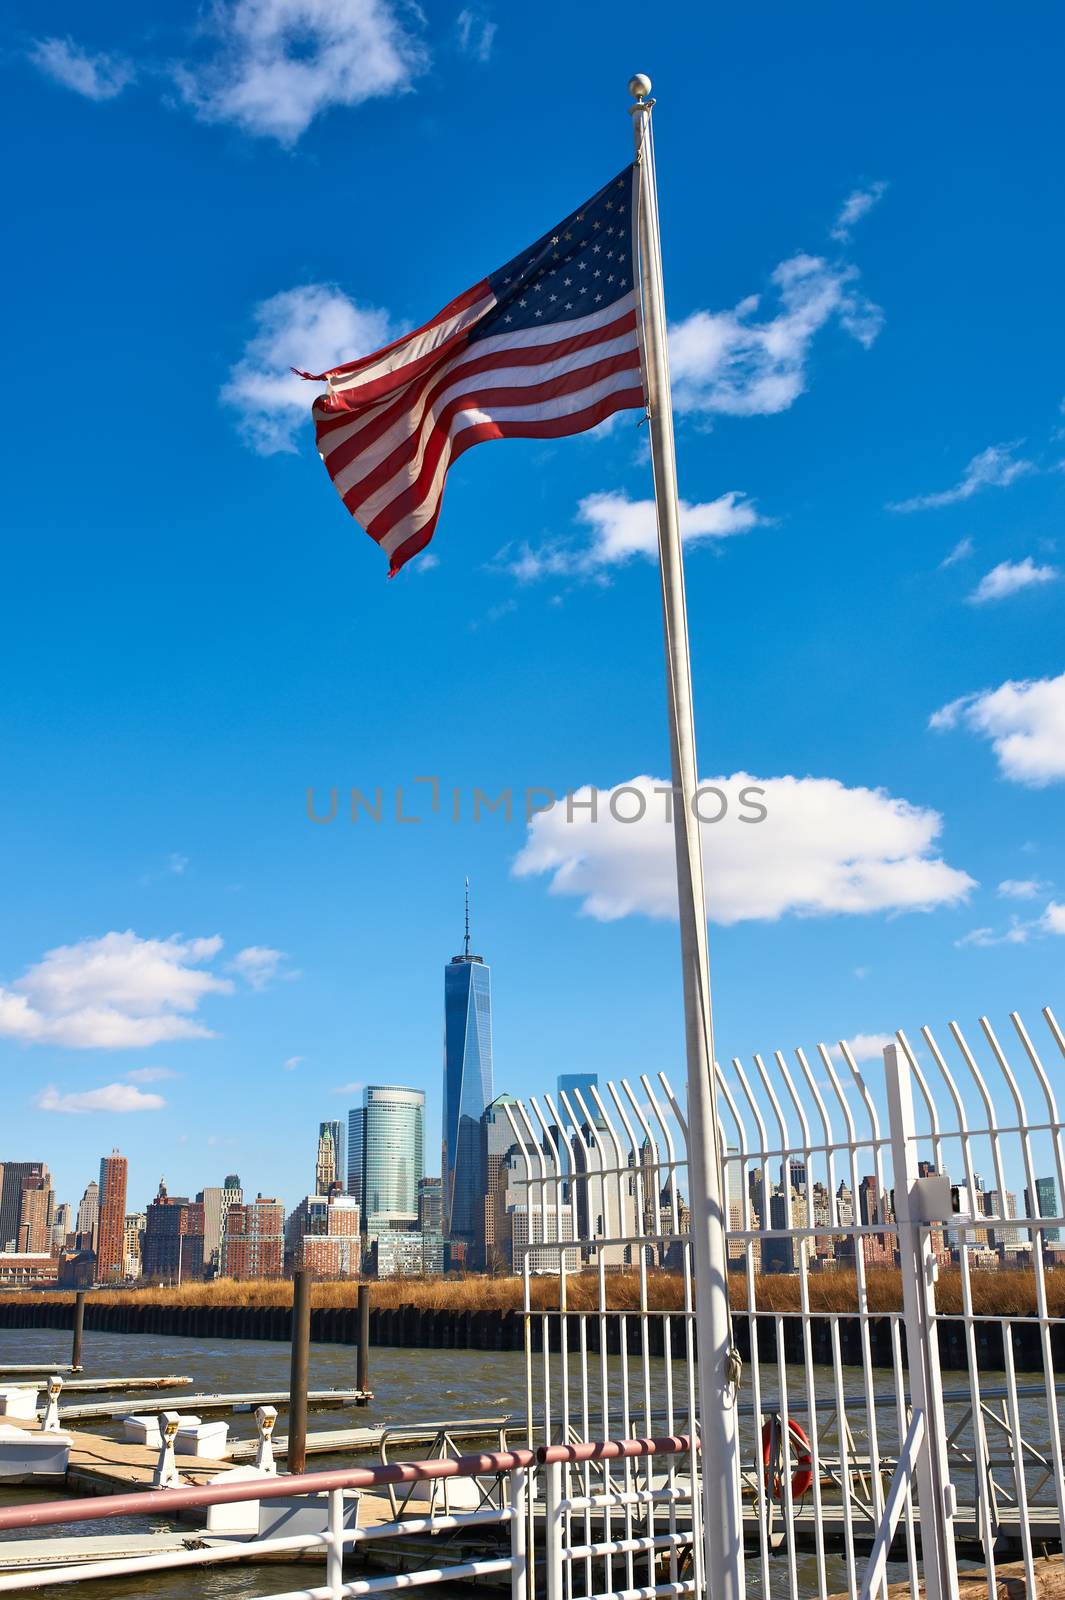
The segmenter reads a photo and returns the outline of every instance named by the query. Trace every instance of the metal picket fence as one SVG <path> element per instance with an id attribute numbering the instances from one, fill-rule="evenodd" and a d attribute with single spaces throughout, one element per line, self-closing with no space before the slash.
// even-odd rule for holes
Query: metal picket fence
<path id="1" fill-rule="evenodd" d="M 876 1594 L 901 1579 L 916 1600 L 921 1581 L 931 1600 L 956 1592 L 958 1563 L 985 1570 L 990 1598 L 1001 1561 L 1020 1559 L 1032 1593 L 1038 1554 L 1061 1549 L 1065 1523 L 1062 1423 L 1065 1369 L 1065 1140 L 1053 1082 L 1061 1080 L 1065 1040 L 1049 1010 L 1038 1046 L 1015 1013 L 1007 1049 L 985 1017 L 971 1039 L 953 1022 L 943 1045 L 927 1027 L 860 1062 L 846 1043 L 723 1063 L 717 1068 L 735 1334 L 746 1361 L 739 1399 L 747 1592 L 769 1600 Z M 515 1227 L 515 1267 L 525 1275 L 528 1441 L 553 1445 L 660 1432 L 697 1436 L 698 1420 L 692 1263 L 688 1234 L 685 1105 L 664 1072 L 508 1106 L 514 1145 L 505 1181 Z M 583 1550 L 598 1536 L 617 1552 L 602 1565 L 566 1563 L 565 1599 L 689 1580 L 702 1592 L 698 1454 L 668 1460 L 568 1465 L 561 1544 Z M 552 1309 L 540 1309 L 543 1278 L 558 1282 Z"/>

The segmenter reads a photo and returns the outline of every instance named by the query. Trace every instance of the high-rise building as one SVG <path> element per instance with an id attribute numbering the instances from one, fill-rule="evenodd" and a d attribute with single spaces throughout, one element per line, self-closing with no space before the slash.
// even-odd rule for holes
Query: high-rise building
<path id="1" fill-rule="evenodd" d="M 197 1200 L 204 1207 L 204 1265 L 217 1269 L 219 1262 L 222 1236 L 224 1232 L 226 1216 L 231 1205 L 243 1203 L 243 1192 L 238 1174 L 226 1175 L 223 1186 L 209 1186 L 198 1193 Z"/>
<path id="2" fill-rule="evenodd" d="M 445 1235 L 474 1249 L 480 1229 L 485 1182 L 481 1164 L 481 1117 L 493 1097 L 493 1077 L 490 970 L 480 955 L 471 954 L 469 924 L 469 887 L 467 879 L 464 950 L 445 967 L 445 1019 L 442 1162 L 443 1189 L 443 1226 Z"/>
<path id="3" fill-rule="evenodd" d="M 335 1181 L 340 1184 L 342 1190 L 347 1190 L 345 1120 L 337 1118 L 320 1124 L 320 1136 L 327 1128 L 332 1136 L 334 1155 Z"/>
<path id="4" fill-rule="evenodd" d="M 0 1164 L 0 1251 L 13 1251 L 18 1249 L 18 1239 L 22 1208 L 23 1180 L 27 1178 L 39 1178 L 47 1175 L 47 1166 L 42 1162 L 8 1162 Z"/>
<path id="5" fill-rule="evenodd" d="M 1001 1255 L 1017 1250 L 1021 1242 L 1021 1230 L 1016 1227 L 1002 1226 L 1001 1221 L 1017 1217 L 1017 1198 L 1016 1193 L 994 1189 L 984 1192 L 984 1214 L 990 1218 L 1000 1219 L 1000 1225 L 988 1229 L 990 1246 Z"/>
<path id="6" fill-rule="evenodd" d="M 221 1251 L 221 1276 L 237 1280 L 281 1279 L 284 1268 L 284 1209 L 280 1201 L 259 1195 L 255 1201 L 231 1206 L 227 1216 Z"/>
<path id="7" fill-rule="evenodd" d="M 1034 1218 L 1056 1217 L 1060 1215 L 1056 1180 L 1053 1176 L 1035 1179 L 1036 1203 L 1034 1210 L 1028 1187 L 1025 1188 L 1025 1211 L 1027 1216 Z M 1034 1243 L 1039 1236 L 1045 1244 L 1056 1244 L 1060 1242 L 1062 1231 L 1058 1228 L 1048 1228 L 1037 1230 L 1029 1230 L 1029 1236 Z"/>
<path id="8" fill-rule="evenodd" d="M 507 1154 L 517 1143 L 506 1108 L 518 1104 L 513 1096 L 504 1094 L 497 1097 L 486 1107 L 481 1120 L 481 1170 L 484 1186 L 479 1219 L 477 1265 L 492 1272 L 510 1268 L 512 1259 L 512 1243 L 507 1213 Z"/>
<path id="9" fill-rule="evenodd" d="M 192 1202 L 186 1197 L 170 1196 L 161 1178 L 157 1195 L 147 1208 L 142 1253 L 142 1271 L 145 1278 L 179 1282 L 202 1277 L 204 1265 L 205 1208 L 203 1202 Z"/>
<path id="10" fill-rule="evenodd" d="M 96 1181 L 92 1180 L 87 1185 L 78 1208 L 76 1227 L 78 1249 L 95 1249 L 95 1245 L 99 1208 L 99 1187 Z"/>
<path id="11" fill-rule="evenodd" d="M 410 1228 L 417 1228 L 419 1180 L 424 1176 L 424 1120 L 425 1094 L 421 1090 L 391 1085 L 367 1085 L 363 1093 L 363 1105 L 349 1113 L 348 1171 L 350 1192 L 360 1203 L 364 1232 L 377 1214 L 408 1219 Z"/>
<path id="12" fill-rule="evenodd" d="M 124 1239 L 125 1273 L 128 1278 L 135 1279 L 140 1278 L 142 1271 L 142 1256 L 146 1217 L 146 1213 L 134 1213 L 125 1215 L 124 1224 Z"/>
<path id="13" fill-rule="evenodd" d="M 101 1159 L 99 1185 L 99 1210 L 96 1252 L 96 1282 L 105 1284 L 125 1277 L 125 1214 L 127 1179 L 127 1160 L 114 1148 L 111 1155 Z"/>
<path id="14" fill-rule="evenodd" d="M 359 1276 L 362 1253 L 359 1203 L 353 1196 L 346 1195 L 336 1185 L 328 1195 L 308 1195 L 288 1218 L 285 1230 L 286 1256 L 294 1269 L 307 1268 L 318 1278 L 335 1279 Z"/>
<path id="15" fill-rule="evenodd" d="M 17 1250 L 26 1254 L 41 1254 L 50 1252 L 54 1195 L 45 1165 L 41 1171 L 24 1176 L 22 1180 L 17 1237 Z"/>
<path id="16" fill-rule="evenodd" d="M 559 1115 L 566 1117 L 566 1104 L 578 1122 L 589 1120 L 597 1126 L 605 1127 L 605 1120 L 597 1107 L 593 1091 L 598 1090 L 598 1074 L 593 1072 L 559 1074 L 557 1081 Z"/>
<path id="17" fill-rule="evenodd" d="M 442 1212 L 442 1183 L 440 1177 L 424 1176 L 418 1183 L 418 1229 L 424 1233 L 440 1234 L 442 1230 L 441 1224 Z"/>
<path id="18" fill-rule="evenodd" d="M 66 1248 L 69 1235 L 74 1231 L 74 1214 L 70 1204 L 64 1202 L 55 1207 L 52 1226 L 52 1244 L 61 1248 Z"/>
<path id="19" fill-rule="evenodd" d="M 337 1177 L 336 1150 L 331 1123 L 321 1123 L 320 1127 L 317 1150 L 315 1177 L 315 1192 L 319 1195 L 328 1195 Z"/>

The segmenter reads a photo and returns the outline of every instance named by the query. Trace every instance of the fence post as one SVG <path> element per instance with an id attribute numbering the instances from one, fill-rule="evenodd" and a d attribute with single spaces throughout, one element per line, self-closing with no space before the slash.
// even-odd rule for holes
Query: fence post
<path id="1" fill-rule="evenodd" d="M 331 1600 L 341 1600 L 343 1592 L 343 1569 L 345 1505 L 344 1490 L 340 1488 L 329 1491 L 327 1562 L 327 1584 L 330 1590 Z"/>
<path id="2" fill-rule="evenodd" d="M 526 1533 L 528 1476 L 526 1470 L 520 1468 L 511 1471 L 509 1503 L 512 1515 L 510 1527 L 511 1537 L 511 1600 L 526 1600 L 527 1590 L 527 1546 Z"/>
<path id="3" fill-rule="evenodd" d="M 545 1490 L 545 1534 L 546 1590 L 547 1600 L 564 1600 L 564 1567 L 562 1545 L 562 1514 L 560 1508 L 562 1497 L 562 1464 L 554 1460 L 544 1466 Z"/>
<path id="4" fill-rule="evenodd" d="M 910 1395 L 913 1412 L 922 1412 L 925 1428 L 914 1466 L 919 1506 L 923 1573 L 927 1600 L 957 1600 L 958 1582 L 954 1528 L 955 1492 L 950 1480 L 936 1322 L 935 1285 L 937 1270 L 928 1226 L 922 1223 L 918 1195 L 917 1135 L 909 1062 L 895 1044 L 883 1050 L 892 1151 L 895 1210 L 903 1294 Z"/>

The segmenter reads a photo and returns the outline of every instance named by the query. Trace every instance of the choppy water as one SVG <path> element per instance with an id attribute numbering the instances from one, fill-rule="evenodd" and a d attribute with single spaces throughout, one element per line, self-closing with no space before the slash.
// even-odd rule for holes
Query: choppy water
<path id="1" fill-rule="evenodd" d="M 513 1442 L 522 1442 L 525 1410 L 525 1359 L 520 1353 L 374 1348 L 371 1358 L 372 1403 L 364 1409 L 312 1414 L 312 1429 L 513 1415 Z M 182 1393 L 287 1390 L 289 1354 L 286 1344 L 263 1341 L 217 1341 L 160 1336 L 132 1336 L 86 1331 L 83 1360 L 88 1373 L 115 1376 L 180 1373 L 193 1379 L 189 1390 L 174 1390 L 172 1403 L 180 1409 Z M 323 1581 L 323 1566 L 261 1565 L 136 1576 L 66 1587 L 42 1585 L 35 1595 L 75 1595 L 87 1600 L 128 1600 L 148 1594 L 161 1600 L 226 1597 L 240 1600 L 292 1591 Z M 62 1362 L 69 1359 L 69 1336 L 53 1330 L 0 1330 L 0 1362 Z M 311 1388 L 354 1387 L 356 1351 L 346 1346 L 314 1345 L 311 1352 Z M 665 1362 L 652 1361 L 644 1384 L 641 1364 L 630 1358 L 631 1431 L 644 1431 L 646 1403 L 657 1408 L 664 1390 Z M 76 1533 L 143 1532 L 161 1524 L 158 1514 L 152 1518 L 100 1519 L 65 1528 L 39 1530 L 40 1538 Z M 1048 1436 L 1045 1400 L 1035 1395 L 1020 1402 L 1026 1439 L 1045 1446 Z M 820 1589 L 812 1556 L 797 1557 L 798 1593 L 816 1595 Z M 824 1592 L 837 1594 L 847 1588 L 842 1557 L 827 1558 Z M 861 1428 L 862 1373 L 850 1368 L 843 1375 L 845 1391 L 855 1402 L 854 1426 Z M 770 1569 L 770 1600 L 789 1594 L 787 1561 L 777 1558 Z M 882 1448 L 892 1455 L 897 1444 L 893 1410 L 878 1414 Z M 54 1491 L 4 1490 L 0 1480 L 0 1505 L 54 1497 Z M 778 1390 L 776 1370 L 763 1364 L 763 1404 L 773 1404 Z M 784 1375 L 794 1404 L 806 1385 L 802 1370 L 787 1366 Z M 615 1430 L 619 1395 L 616 1372 L 608 1380 L 608 1419 Z M 755 1452 L 755 1423 L 752 1416 L 741 1423 L 745 1457 Z M 235 1436 L 254 1437 L 254 1420 L 245 1414 L 230 1419 Z M 818 1400 L 830 1398 L 833 1379 L 829 1369 L 816 1369 Z M 311 1456 L 310 1470 L 357 1461 L 347 1457 Z M 876 1373 L 877 1393 L 892 1389 L 891 1373 Z M 437 1585 L 441 1600 L 456 1600 L 458 1590 Z M 603 1418 L 593 1407 L 589 1430 L 599 1433 Z M 959 1373 L 948 1389 L 966 1391 L 967 1379 Z M 751 1560 L 749 1589 L 757 1589 L 757 1562 Z M 101 1394 L 71 1396 L 71 1402 L 107 1398 Z M 120 1432 L 119 1425 L 92 1424 L 97 1431 Z M 0 1540 L 28 1536 L 15 1531 L 0 1534 Z M 683 1393 L 680 1369 L 675 1367 L 677 1394 Z M 982 1384 L 994 1384 L 995 1374 L 981 1374 Z M 892 1569 L 891 1577 L 905 1577 L 904 1569 Z M 557 1383 L 558 1356 L 551 1361 Z M 287 1431 L 283 1413 L 277 1431 Z"/>

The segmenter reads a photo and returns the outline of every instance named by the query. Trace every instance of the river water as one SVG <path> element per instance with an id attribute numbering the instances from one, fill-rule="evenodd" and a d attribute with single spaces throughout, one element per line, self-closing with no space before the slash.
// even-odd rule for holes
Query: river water
<path id="1" fill-rule="evenodd" d="M 511 1442 L 522 1443 L 525 1408 L 525 1364 L 521 1353 L 373 1348 L 369 1381 L 375 1397 L 368 1407 L 312 1414 L 311 1429 L 513 1416 Z M 286 1344 L 263 1341 L 220 1341 L 86 1331 L 83 1359 L 87 1373 L 114 1376 L 184 1374 L 193 1380 L 188 1390 L 174 1390 L 171 1404 L 180 1410 L 182 1393 L 280 1391 L 287 1390 L 289 1354 Z M 161 1600 L 225 1597 L 241 1600 L 287 1592 L 325 1581 L 323 1565 L 267 1565 L 154 1574 L 68 1586 L 42 1585 L 35 1595 L 78 1595 L 84 1600 L 130 1600 L 148 1594 Z M 69 1359 L 68 1336 L 53 1330 L 0 1330 L 0 1362 L 61 1362 Z M 354 1387 L 356 1351 L 348 1346 L 314 1345 L 311 1351 L 311 1388 Z M 632 1432 L 644 1432 L 645 1394 L 656 1408 L 664 1391 L 665 1362 L 652 1361 L 647 1386 L 635 1357 L 630 1372 Z M 163 1524 L 158 1514 L 150 1518 L 104 1519 L 39 1531 L 40 1537 L 113 1532 L 143 1532 Z M 1045 1400 L 1035 1395 L 1022 1401 L 1025 1438 L 1044 1446 L 1048 1436 Z M 856 1368 L 842 1374 L 851 1418 L 861 1450 L 862 1376 Z M 820 1590 L 813 1556 L 797 1557 L 798 1594 L 816 1596 Z M 776 1557 L 771 1566 L 768 1600 L 781 1600 L 790 1593 L 787 1561 Z M 826 1558 L 825 1592 L 830 1595 L 847 1589 L 843 1557 Z M 878 1414 L 882 1450 L 894 1455 L 897 1439 L 893 1407 Z M 0 1479 L 0 1505 L 55 1497 L 55 1491 L 4 1490 Z M 352 1456 L 311 1456 L 310 1470 L 373 1459 Z M 795 1410 L 805 1382 L 801 1369 L 790 1367 L 784 1371 Z M 250 1415 L 231 1418 L 232 1435 L 253 1438 L 256 1429 Z M 742 1422 L 745 1458 L 756 1448 L 754 1417 Z M 817 1394 L 827 1400 L 833 1384 L 830 1369 L 817 1369 Z M 761 1591 L 755 1558 L 749 1557 L 749 1592 Z M 891 1373 L 876 1373 L 877 1393 L 892 1391 Z M 455 1586 L 437 1585 L 433 1591 L 443 1600 L 458 1600 Z M 777 1374 L 763 1364 L 763 1402 L 768 1404 L 769 1378 Z M 91 1423 L 96 1431 L 120 1434 L 119 1424 Z M 71 1396 L 71 1403 L 107 1398 L 103 1393 Z M 960 1374 L 951 1389 L 964 1393 L 968 1381 Z M 0 1534 L 0 1540 L 30 1536 L 20 1530 Z M 589 1430 L 596 1436 L 602 1420 L 593 1415 Z M 980 1374 L 984 1387 L 997 1381 L 995 1374 Z M 905 1577 L 905 1568 L 892 1566 L 890 1577 Z M 418 1446 L 391 1452 L 416 1456 Z M 615 1412 L 616 1386 L 611 1382 L 611 1412 Z M 677 1367 L 675 1393 L 684 1393 Z M 284 1412 L 277 1432 L 287 1431 Z M 948 1426 L 961 1414 L 948 1412 Z"/>

